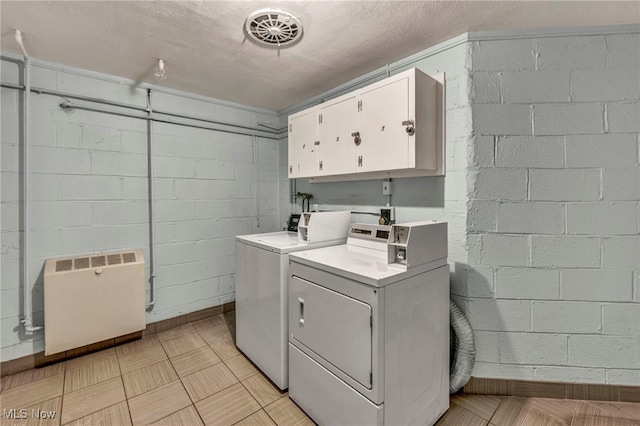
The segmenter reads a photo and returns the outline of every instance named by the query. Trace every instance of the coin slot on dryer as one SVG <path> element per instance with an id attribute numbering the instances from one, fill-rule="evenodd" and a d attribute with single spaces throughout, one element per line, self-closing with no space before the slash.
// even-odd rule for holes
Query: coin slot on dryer
<path id="1" fill-rule="evenodd" d="M 443 258 L 447 258 L 447 227 L 445 222 L 434 221 L 430 222 L 423 222 L 407 223 L 400 225 L 391 225 L 390 234 L 388 241 L 388 263 L 401 265 L 411 268 Z"/>

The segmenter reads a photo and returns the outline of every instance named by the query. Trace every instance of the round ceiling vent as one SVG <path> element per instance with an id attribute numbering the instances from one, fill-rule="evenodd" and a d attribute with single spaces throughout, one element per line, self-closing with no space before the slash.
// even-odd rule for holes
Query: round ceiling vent
<path id="1" fill-rule="evenodd" d="M 302 27 L 300 22 L 296 17 L 289 13 L 281 10 L 273 9 L 262 9 L 251 14 L 247 19 L 245 25 L 245 29 L 250 38 L 259 43 L 265 45 L 281 47 L 293 44 L 301 38 L 302 34 Z"/>

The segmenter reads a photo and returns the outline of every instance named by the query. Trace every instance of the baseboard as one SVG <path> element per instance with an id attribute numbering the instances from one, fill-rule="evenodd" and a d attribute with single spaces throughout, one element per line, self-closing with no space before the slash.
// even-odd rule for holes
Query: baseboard
<path id="1" fill-rule="evenodd" d="M 5 376 L 40 367 L 91 353 L 132 341 L 140 338 L 145 335 L 163 331 L 182 325 L 235 310 L 235 302 L 231 302 L 223 305 L 205 309 L 154 323 L 147 324 L 145 330 L 121 336 L 71 350 L 52 355 L 46 356 L 41 352 L 16 359 L 3 362 L 0 365 L 0 376 Z"/>
<path id="2" fill-rule="evenodd" d="M 480 378 L 472 377 L 464 387 L 464 393 L 475 394 L 549 398 L 627 402 L 640 403 L 640 386 L 633 386 L 602 384 L 574 383 L 530 381 L 502 379 Z"/>

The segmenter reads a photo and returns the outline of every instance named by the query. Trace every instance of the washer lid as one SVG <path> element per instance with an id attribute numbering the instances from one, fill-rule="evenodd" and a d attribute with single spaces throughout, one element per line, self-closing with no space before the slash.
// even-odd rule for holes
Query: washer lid
<path id="1" fill-rule="evenodd" d="M 259 248 L 277 253 L 282 254 L 339 244 L 345 243 L 345 238 L 314 243 L 299 241 L 297 233 L 285 231 L 279 231 L 270 233 L 236 236 L 236 242 L 250 245 Z"/>
<path id="2" fill-rule="evenodd" d="M 270 251 L 281 253 L 286 253 L 295 249 L 300 250 L 306 248 L 307 243 L 298 241 L 297 233 L 284 231 L 282 231 L 269 233 L 237 236 L 235 241 L 247 244 Z"/>

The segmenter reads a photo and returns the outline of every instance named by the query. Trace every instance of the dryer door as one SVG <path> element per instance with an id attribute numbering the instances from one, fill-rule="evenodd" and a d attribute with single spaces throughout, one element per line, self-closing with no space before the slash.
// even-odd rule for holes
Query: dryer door
<path id="1" fill-rule="evenodd" d="M 293 339 L 299 342 L 367 388 L 371 390 L 372 352 L 371 306 L 355 299 L 293 276 L 291 280 L 290 331 Z"/>

